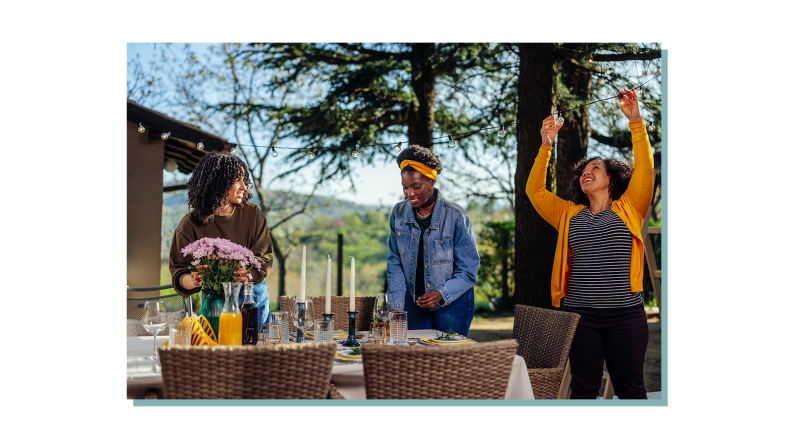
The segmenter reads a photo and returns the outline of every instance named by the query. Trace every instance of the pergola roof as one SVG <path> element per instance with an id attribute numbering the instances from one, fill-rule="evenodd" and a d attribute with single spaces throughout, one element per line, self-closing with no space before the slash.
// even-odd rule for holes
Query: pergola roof
<path id="1" fill-rule="evenodd" d="M 189 174 L 204 155 L 210 152 L 229 152 L 235 145 L 227 143 L 227 140 L 208 133 L 196 126 L 173 119 L 164 114 L 142 106 L 133 101 L 127 99 L 127 121 L 143 125 L 150 140 L 160 139 L 163 133 L 170 132 L 171 134 L 165 142 L 165 157 L 176 161 L 180 172 Z M 203 150 L 197 148 L 197 144 L 201 140 L 205 146 Z"/>

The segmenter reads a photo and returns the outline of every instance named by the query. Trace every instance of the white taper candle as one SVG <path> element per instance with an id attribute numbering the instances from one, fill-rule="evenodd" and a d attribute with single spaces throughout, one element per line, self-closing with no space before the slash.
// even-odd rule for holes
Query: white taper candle
<path id="1" fill-rule="evenodd" d="M 326 291 L 325 310 L 325 314 L 331 314 L 331 258 L 328 254 L 327 270 Z"/>
<path id="2" fill-rule="evenodd" d="M 304 244 L 303 249 L 302 255 L 301 274 L 300 287 L 299 302 L 305 302 L 305 295 L 306 273 L 306 247 Z"/>
<path id="3" fill-rule="evenodd" d="M 351 265 L 351 274 L 350 297 L 350 307 L 349 311 L 355 311 L 355 260 L 352 256 Z"/>

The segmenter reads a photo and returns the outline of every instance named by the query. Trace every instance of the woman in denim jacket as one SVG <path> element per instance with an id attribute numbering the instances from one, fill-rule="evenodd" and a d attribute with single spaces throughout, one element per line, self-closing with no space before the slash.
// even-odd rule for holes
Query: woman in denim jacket
<path id="1" fill-rule="evenodd" d="M 390 218 L 389 254 L 387 261 L 388 293 L 392 295 L 395 302 L 403 302 L 408 315 L 408 329 L 452 330 L 466 336 L 473 316 L 474 306 L 473 287 L 475 283 L 480 260 L 469 217 L 459 205 L 446 201 L 434 186 L 437 176 L 442 170 L 440 159 L 429 150 L 413 144 L 398 156 L 397 161 L 401 169 L 402 187 L 406 200 L 395 205 Z"/>

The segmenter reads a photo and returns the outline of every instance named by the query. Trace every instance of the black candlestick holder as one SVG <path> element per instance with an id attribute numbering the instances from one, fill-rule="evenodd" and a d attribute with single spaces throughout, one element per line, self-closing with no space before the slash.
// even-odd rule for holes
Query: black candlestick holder
<path id="1" fill-rule="evenodd" d="M 331 320 L 334 313 L 321 313 L 324 319 L 324 322 L 328 322 Z"/>
<path id="2" fill-rule="evenodd" d="M 349 318 L 349 334 L 347 339 L 342 345 L 346 347 L 357 347 L 361 345 L 356 341 L 355 331 L 355 322 L 357 311 L 347 311 Z"/>

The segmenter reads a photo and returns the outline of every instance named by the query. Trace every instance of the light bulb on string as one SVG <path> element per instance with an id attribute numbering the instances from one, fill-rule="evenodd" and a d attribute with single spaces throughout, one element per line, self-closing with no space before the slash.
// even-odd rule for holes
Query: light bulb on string
<path id="1" fill-rule="evenodd" d="M 606 82 L 604 77 L 600 77 L 599 82 L 601 84 L 605 84 Z"/>
<path id="2" fill-rule="evenodd" d="M 139 127 L 138 130 L 140 133 L 144 133 L 145 131 L 145 129 L 143 125 L 141 124 L 143 123 L 139 123 Z"/>
<path id="3" fill-rule="evenodd" d="M 233 147 L 230 151 L 231 154 L 235 154 L 237 149 L 239 146 L 237 145 Z"/>
<path id="4" fill-rule="evenodd" d="M 457 145 L 456 141 L 450 136 L 452 135 L 448 135 L 449 143 L 449 147 L 451 148 L 455 148 Z"/>
<path id="5" fill-rule="evenodd" d="M 397 143 L 399 144 L 394 145 L 393 149 L 395 154 L 398 154 L 401 150 L 401 142 Z"/>
<path id="6" fill-rule="evenodd" d="M 163 140 L 167 140 L 171 134 L 171 133 L 172 132 L 162 133 L 161 137 Z"/>
<path id="7" fill-rule="evenodd" d="M 309 159 L 313 160 L 315 157 L 315 155 L 312 149 L 309 153 Z"/>
<path id="8" fill-rule="evenodd" d="M 561 125 L 564 123 L 564 119 L 561 115 L 559 111 L 555 120 L 556 125 Z"/>
<path id="9" fill-rule="evenodd" d="M 506 136 L 506 133 L 504 125 L 501 125 L 500 129 L 497 134 L 498 138 L 502 138 Z"/>
<path id="10" fill-rule="evenodd" d="M 203 150 L 205 146 L 204 145 L 202 141 L 202 139 L 197 145 L 197 149 L 202 150 Z"/>
<path id="11" fill-rule="evenodd" d="M 588 61 L 589 62 L 593 62 L 593 58 L 589 58 Z"/>
<path id="12" fill-rule="evenodd" d="M 359 152 L 355 149 L 352 154 L 352 157 L 355 158 L 355 159 L 359 157 Z"/>
<path id="13" fill-rule="evenodd" d="M 278 155 L 277 151 L 276 151 L 274 146 L 271 146 L 271 156 L 274 158 L 278 156 Z"/>
<path id="14" fill-rule="evenodd" d="M 611 73 L 611 71 L 610 70 L 606 70 L 605 73 L 606 75 L 610 75 Z"/>
<path id="15" fill-rule="evenodd" d="M 648 129 L 649 131 L 653 131 L 655 130 L 655 126 L 654 126 L 653 122 L 650 122 L 650 126 L 649 124 Z"/>

